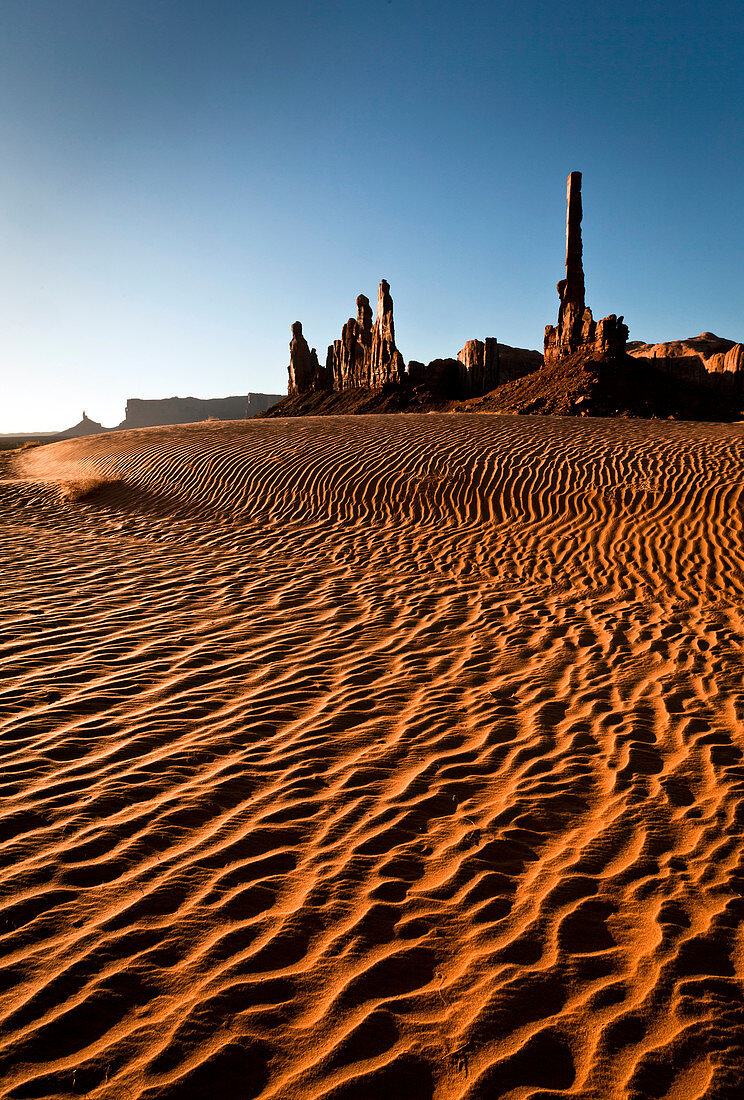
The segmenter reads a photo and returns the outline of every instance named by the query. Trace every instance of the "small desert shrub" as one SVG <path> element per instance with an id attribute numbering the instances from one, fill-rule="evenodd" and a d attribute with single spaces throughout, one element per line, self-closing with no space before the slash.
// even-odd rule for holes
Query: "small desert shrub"
<path id="1" fill-rule="evenodd" d="M 60 495 L 63 501 L 70 502 L 75 502 L 89 498 L 102 489 L 121 483 L 119 478 L 98 476 L 79 479 L 64 483 L 59 486 Z"/>
<path id="2" fill-rule="evenodd" d="M 39 440 L 30 441 L 32 440 L 23 443 L 18 449 L 19 452 L 22 452 L 41 446 L 42 442 Z"/>

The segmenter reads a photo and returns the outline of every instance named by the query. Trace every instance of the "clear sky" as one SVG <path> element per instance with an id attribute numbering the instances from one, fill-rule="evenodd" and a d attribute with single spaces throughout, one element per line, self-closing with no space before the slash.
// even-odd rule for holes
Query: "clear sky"
<path id="1" fill-rule="evenodd" d="M 291 321 L 298 319 L 322 358 L 363 291 L 374 301 L 381 276 L 392 284 L 398 344 L 406 360 L 454 355 L 468 338 L 495 336 L 507 344 L 541 349 L 544 326 L 557 316 L 556 281 L 563 275 L 566 176 L 572 169 L 584 172 L 584 233 L 587 298 L 596 316 L 624 313 L 633 339 L 656 341 L 709 331 L 743 341 L 744 30 L 739 2 L 556 0 L 270 0 L 0 0 L 0 432 L 63 429 L 87 414 L 109 426 L 123 418 L 126 397 L 219 396 L 257 391 L 285 392 Z"/>

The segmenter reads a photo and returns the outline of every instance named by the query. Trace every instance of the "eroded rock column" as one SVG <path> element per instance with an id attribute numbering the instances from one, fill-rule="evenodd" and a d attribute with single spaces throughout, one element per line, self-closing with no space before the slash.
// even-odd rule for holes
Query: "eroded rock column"
<path id="1" fill-rule="evenodd" d="M 581 224 L 583 215 L 581 188 L 583 175 L 579 172 L 571 172 L 567 179 L 566 277 L 558 282 L 557 286 L 560 302 L 557 326 L 545 326 L 544 357 L 546 363 L 555 362 L 579 352 L 596 358 L 617 358 L 624 355 L 628 331 L 621 316 L 610 315 L 598 322 L 594 321 L 591 310 L 585 305 L 585 284 L 583 266 L 583 248 Z"/>
<path id="2" fill-rule="evenodd" d="M 310 349 L 303 335 L 301 322 L 297 321 L 291 325 L 292 337 L 290 344 L 290 355 L 288 392 L 290 396 L 307 392 L 322 387 L 325 383 L 315 349 Z"/>

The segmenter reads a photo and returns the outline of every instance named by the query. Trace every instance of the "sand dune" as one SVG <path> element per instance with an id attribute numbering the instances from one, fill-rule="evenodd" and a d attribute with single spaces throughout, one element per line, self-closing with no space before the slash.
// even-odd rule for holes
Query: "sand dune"
<path id="1" fill-rule="evenodd" d="M 742 651 L 744 643 L 744 426 L 535 417 L 409 415 L 253 421 L 145 429 L 68 441 L 2 458 L 3 619 L 0 634 L 0 981 L 0 1095 L 14 1098 L 338 1100 L 740 1096 L 744 1038 L 744 804 Z"/>

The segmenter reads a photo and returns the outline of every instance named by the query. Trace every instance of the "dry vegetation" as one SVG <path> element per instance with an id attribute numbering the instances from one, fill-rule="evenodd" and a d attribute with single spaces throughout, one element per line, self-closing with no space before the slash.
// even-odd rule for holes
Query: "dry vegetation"
<path id="1" fill-rule="evenodd" d="M 59 489 L 62 500 L 70 503 L 88 499 L 97 494 L 104 489 L 121 483 L 120 479 L 102 476 L 94 476 L 61 483 Z"/>

